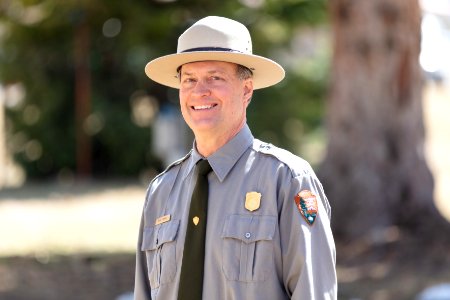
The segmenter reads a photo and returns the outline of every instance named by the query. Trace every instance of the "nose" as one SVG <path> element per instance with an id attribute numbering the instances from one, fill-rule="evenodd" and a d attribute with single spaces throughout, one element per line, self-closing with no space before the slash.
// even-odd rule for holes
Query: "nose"
<path id="1" fill-rule="evenodd" d="M 209 96 L 211 93 L 210 87 L 209 87 L 208 83 L 203 80 L 198 80 L 192 92 L 194 94 L 197 96 L 201 97 L 202 96 Z"/>

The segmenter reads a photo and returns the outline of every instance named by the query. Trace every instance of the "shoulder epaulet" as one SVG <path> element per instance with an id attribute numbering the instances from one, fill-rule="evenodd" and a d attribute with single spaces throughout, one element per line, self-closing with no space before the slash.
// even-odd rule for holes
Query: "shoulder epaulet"
<path id="1" fill-rule="evenodd" d="M 254 139 L 253 148 L 256 151 L 264 154 L 269 155 L 275 158 L 287 166 L 291 171 L 293 178 L 301 175 L 310 175 L 314 174 L 313 170 L 308 162 L 300 157 L 284 149 L 275 146 L 269 143 L 263 142 L 257 139 Z"/>
<path id="2" fill-rule="evenodd" d="M 150 185 L 158 178 L 165 174 L 166 173 L 171 169 L 176 166 L 181 164 L 182 163 L 191 156 L 192 152 L 192 148 L 185 156 L 173 162 L 168 166 L 166 167 L 164 171 L 163 171 L 153 178 L 151 182 L 150 181 Z"/>

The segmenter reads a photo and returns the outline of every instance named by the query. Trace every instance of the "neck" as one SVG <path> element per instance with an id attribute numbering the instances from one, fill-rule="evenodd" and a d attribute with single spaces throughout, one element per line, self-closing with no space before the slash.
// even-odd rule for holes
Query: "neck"
<path id="1" fill-rule="evenodd" d="M 214 153 L 232 139 L 243 127 L 245 123 L 244 121 L 236 130 L 231 131 L 230 134 L 224 135 L 219 135 L 212 133 L 213 134 L 203 133 L 195 133 L 196 148 L 199 153 L 204 157 L 208 157 Z"/>

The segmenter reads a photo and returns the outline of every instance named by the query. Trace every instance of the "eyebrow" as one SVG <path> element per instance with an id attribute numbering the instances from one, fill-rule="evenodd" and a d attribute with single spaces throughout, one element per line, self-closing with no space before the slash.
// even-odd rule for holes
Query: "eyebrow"
<path id="1" fill-rule="evenodd" d="M 225 74 L 227 73 L 221 70 L 211 70 L 206 72 L 211 75 L 211 74 L 215 74 L 217 73 L 221 74 Z M 189 76 L 195 74 L 190 72 L 184 71 L 180 73 L 182 74 L 180 75 L 184 75 Z"/>

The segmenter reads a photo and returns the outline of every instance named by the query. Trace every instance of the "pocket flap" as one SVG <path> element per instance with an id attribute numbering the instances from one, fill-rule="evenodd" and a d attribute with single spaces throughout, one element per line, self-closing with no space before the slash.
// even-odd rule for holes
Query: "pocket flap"
<path id="1" fill-rule="evenodd" d="M 251 243 L 260 240 L 272 240 L 275 232 L 276 224 L 276 216 L 263 216 L 241 215 L 231 215 L 226 218 L 225 224 L 222 235 L 222 238 L 233 238 L 238 239 L 246 243 Z"/>
<path id="2" fill-rule="evenodd" d="M 142 251 L 149 250 L 155 250 L 161 245 L 165 243 L 174 241 L 176 237 L 178 231 L 180 220 L 174 220 L 158 225 L 144 228 L 143 234 L 143 238 L 141 248 Z"/>

